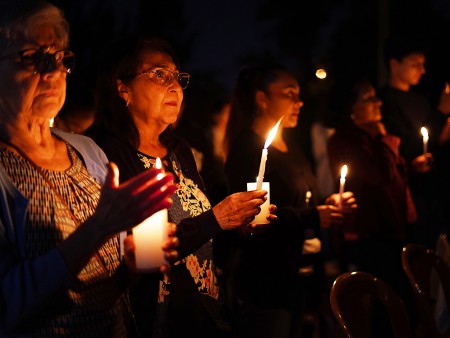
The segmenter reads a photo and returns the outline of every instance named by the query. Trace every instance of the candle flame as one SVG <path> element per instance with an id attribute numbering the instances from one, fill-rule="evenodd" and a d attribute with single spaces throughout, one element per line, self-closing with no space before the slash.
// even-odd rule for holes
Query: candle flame
<path id="1" fill-rule="evenodd" d="M 267 149 L 272 142 L 275 137 L 279 126 L 283 117 L 277 122 L 277 123 L 270 131 L 264 146 L 264 149 Z"/>
<path id="2" fill-rule="evenodd" d="M 423 137 L 423 139 L 424 141 L 428 141 L 429 137 L 428 134 L 428 130 L 424 127 L 421 128 L 421 133 Z"/>
<path id="3" fill-rule="evenodd" d="M 348 169 L 347 165 L 343 165 L 343 167 L 341 169 L 341 178 L 345 179 L 346 175 L 347 175 Z"/>

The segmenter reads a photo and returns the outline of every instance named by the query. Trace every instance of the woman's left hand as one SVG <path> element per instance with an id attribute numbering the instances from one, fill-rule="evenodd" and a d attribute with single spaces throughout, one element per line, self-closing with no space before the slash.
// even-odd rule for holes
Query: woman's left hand
<path id="1" fill-rule="evenodd" d="M 245 235 L 251 235 L 261 233 L 266 231 L 271 225 L 274 222 L 279 218 L 276 214 L 277 209 L 276 205 L 270 203 L 269 208 L 269 214 L 266 219 L 270 222 L 265 224 L 260 224 L 252 223 L 244 225 L 241 226 L 241 233 Z"/>
<path id="2" fill-rule="evenodd" d="M 168 273 L 170 270 L 170 264 L 175 262 L 178 258 L 178 252 L 176 249 L 179 244 L 179 240 L 175 235 L 177 227 L 174 223 L 168 222 L 168 233 L 169 237 L 163 244 L 161 248 L 164 252 L 164 255 L 167 263 L 158 268 L 161 273 Z M 133 235 L 128 235 L 124 241 L 124 258 L 125 262 L 129 268 L 133 271 L 139 271 L 136 269 L 135 252 L 135 245 Z M 158 271 L 157 267 L 154 272 Z"/>

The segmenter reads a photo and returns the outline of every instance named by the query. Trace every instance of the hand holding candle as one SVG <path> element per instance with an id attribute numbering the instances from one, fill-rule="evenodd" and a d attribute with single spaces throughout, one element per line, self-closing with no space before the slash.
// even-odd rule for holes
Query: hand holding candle
<path id="1" fill-rule="evenodd" d="M 343 166 L 341 169 L 340 185 L 339 192 L 339 208 L 342 208 L 343 200 L 343 196 L 345 183 L 346 177 L 348 170 L 347 165 L 343 165 Z"/>
<path id="2" fill-rule="evenodd" d="M 143 271 L 150 271 L 158 268 L 166 262 L 162 248 L 163 243 L 168 239 L 168 212 L 166 208 L 155 213 L 133 229 L 135 247 L 136 269 Z M 157 158 L 155 167 L 159 169 L 162 167 L 160 158 Z M 162 174 L 158 174 L 157 178 L 160 179 Z"/>
<path id="3" fill-rule="evenodd" d="M 428 152 L 427 147 L 427 145 L 429 138 L 427 129 L 424 127 L 421 128 L 421 133 L 423 137 L 423 154 L 426 154 Z"/>

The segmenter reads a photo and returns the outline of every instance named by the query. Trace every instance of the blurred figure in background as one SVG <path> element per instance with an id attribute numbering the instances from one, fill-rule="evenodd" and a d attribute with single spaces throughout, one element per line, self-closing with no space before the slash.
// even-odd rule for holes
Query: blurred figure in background
<path id="1" fill-rule="evenodd" d="M 331 171 L 337 178 L 344 163 L 350 168 L 346 183 L 347 188 L 353 192 L 358 202 L 358 208 L 353 216 L 341 230 L 343 234 L 343 271 L 364 271 L 376 275 L 393 287 L 411 309 L 411 294 L 408 280 L 402 268 L 401 261 L 402 248 L 407 242 L 407 228 L 417 220 L 417 216 L 408 185 L 406 162 L 399 153 L 400 137 L 387 133 L 382 120 L 381 110 L 382 102 L 376 95 L 374 86 L 366 79 L 345 80 L 337 82 L 331 96 L 332 109 L 343 120 L 336 127 L 336 133 L 328 140 L 328 153 Z"/>
<path id="2" fill-rule="evenodd" d="M 394 35 L 385 40 L 384 53 L 385 62 L 388 68 L 388 83 L 378 91 L 383 102 L 382 111 L 384 125 L 389 133 L 398 136 L 401 140 L 399 151 L 406 161 L 409 173 L 409 179 L 412 196 L 418 212 L 418 221 L 413 227 L 411 240 L 434 248 L 437 237 L 448 221 L 444 217 L 444 211 L 449 207 L 442 202 L 448 199 L 448 191 L 443 190 L 442 186 L 448 187 L 449 174 L 441 169 L 441 156 L 435 157 L 437 153 L 441 154 L 441 146 L 450 140 L 450 125 L 447 121 L 447 116 L 450 112 L 450 90 L 443 89 L 437 108 L 431 106 L 427 98 L 415 89 L 425 72 L 426 55 L 428 50 L 422 38 L 417 36 L 405 35 Z M 423 140 L 421 133 L 421 127 L 427 127 L 429 138 L 427 153 L 424 153 Z"/>

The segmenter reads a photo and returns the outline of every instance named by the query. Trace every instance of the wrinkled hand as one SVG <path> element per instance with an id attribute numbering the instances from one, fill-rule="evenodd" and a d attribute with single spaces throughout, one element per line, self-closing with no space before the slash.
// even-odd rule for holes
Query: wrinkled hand
<path id="1" fill-rule="evenodd" d="M 257 191 L 240 192 L 230 195 L 213 207 L 213 212 L 221 228 L 225 230 L 230 230 L 241 226 L 249 224 L 260 211 L 258 207 L 262 205 L 267 198 L 266 195 L 268 191 L 262 190 L 255 190 Z"/>
<path id="2" fill-rule="evenodd" d="M 102 188 L 99 203 L 94 214 L 90 219 L 92 223 L 97 225 L 100 229 L 102 237 L 106 238 L 122 231 L 128 230 L 141 222 L 159 210 L 170 207 L 172 203 L 170 197 L 177 188 L 173 183 L 173 175 L 169 173 L 163 173 L 158 169 L 150 169 L 120 185 L 119 184 L 119 171 L 116 165 L 111 162 L 108 166 L 108 174 Z M 161 179 L 157 179 L 157 174 L 162 175 Z"/>
<path id="3" fill-rule="evenodd" d="M 433 156 L 431 153 L 427 153 L 419 156 L 414 159 L 413 158 L 412 165 L 413 169 L 418 173 L 425 173 L 429 172 L 432 168 Z"/>
<path id="4" fill-rule="evenodd" d="M 164 254 L 167 264 L 162 265 L 159 269 L 160 272 L 167 274 L 170 270 L 170 264 L 175 262 L 178 258 L 178 253 L 176 250 L 179 244 L 179 240 L 175 235 L 177 229 L 176 224 L 169 222 L 168 225 L 168 238 L 163 244 L 161 248 L 164 252 Z M 135 245 L 133 235 L 128 235 L 124 241 L 124 259 L 127 266 L 133 271 L 137 271 L 136 267 L 135 254 Z M 158 269 L 159 268 L 155 268 L 155 273 Z"/>

